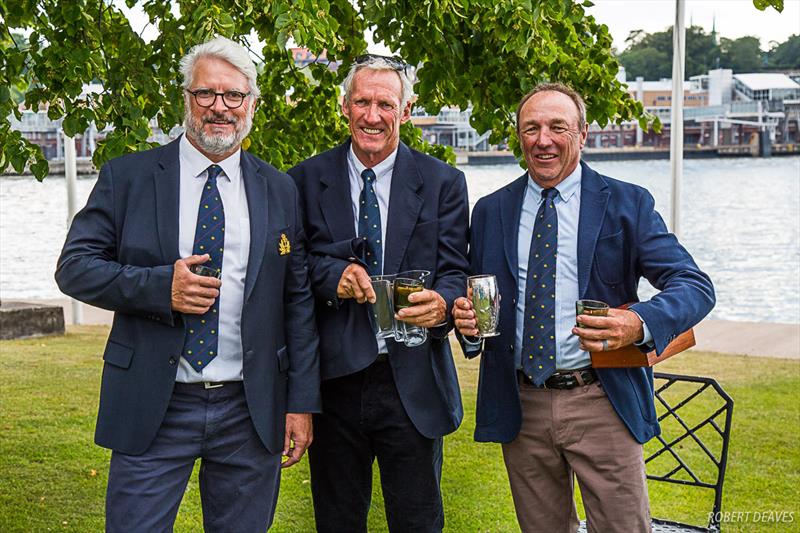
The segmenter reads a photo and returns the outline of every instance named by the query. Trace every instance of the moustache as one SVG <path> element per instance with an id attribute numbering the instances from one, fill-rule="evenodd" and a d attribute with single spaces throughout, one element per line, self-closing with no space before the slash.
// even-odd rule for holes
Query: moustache
<path id="1" fill-rule="evenodd" d="M 205 116 L 202 120 L 204 124 L 214 123 L 219 124 L 221 123 L 226 124 L 231 124 L 235 125 L 239 122 L 235 117 L 227 116 L 223 114 L 213 113 L 213 111 L 211 116 Z"/>

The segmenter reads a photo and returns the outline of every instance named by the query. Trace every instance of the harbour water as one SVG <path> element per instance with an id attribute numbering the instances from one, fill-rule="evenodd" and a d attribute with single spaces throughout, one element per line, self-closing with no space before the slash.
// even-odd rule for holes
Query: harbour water
<path id="1" fill-rule="evenodd" d="M 702 268 L 711 276 L 717 291 L 717 306 L 709 317 L 722 320 L 791 323 L 800 323 L 800 157 L 775 157 L 771 158 L 697 159 L 685 160 L 681 204 L 681 240 Z M 66 234 L 66 187 L 64 177 L 50 176 L 41 183 L 30 177 L 3 177 L 0 181 L 0 299 L 48 299 L 62 296 L 53 280 L 53 270 Z M 670 210 L 670 163 L 665 160 L 596 162 L 591 165 L 601 173 L 646 187 L 655 197 L 656 207 L 669 225 Z M 471 204 L 522 174 L 522 168 L 513 165 L 465 166 Z M 96 180 L 89 177 L 78 180 L 79 204 L 83 205 Z M 640 292 L 645 299 L 653 290 L 644 282 Z"/>

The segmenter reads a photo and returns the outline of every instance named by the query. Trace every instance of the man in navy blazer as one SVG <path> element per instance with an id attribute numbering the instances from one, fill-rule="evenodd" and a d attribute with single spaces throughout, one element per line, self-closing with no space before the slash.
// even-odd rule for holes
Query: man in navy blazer
<path id="1" fill-rule="evenodd" d="M 412 86 L 403 63 L 394 58 L 364 56 L 357 58 L 344 83 L 345 94 L 342 109 L 349 122 L 351 138 L 342 145 L 314 157 L 289 170 L 300 190 L 308 239 L 310 277 L 317 303 L 317 322 L 320 333 L 323 414 L 314 416 L 315 442 L 308 452 L 317 530 L 321 532 L 365 532 L 371 495 L 372 463 L 378 459 L 389 531 L 441 532 L 444 518 L 439 484 L 442 464 L 442 437 L 458 428 L 463 415 L 460 393 L 447 335 L 452 323 L 448 309 L 466 289 L 468 210 L 464 173 L 399 142 L 399 126 L 410 118 Z M 399 317 L 408 323 L 430 328 L 427 343 L 411 348 L 390 339 L 376 339 L 367 302 L 376 301 L 369 274 L 393 274 L 412 269 L 430 270 L 428 289 L 409 296 L 414 305 L 399 312 Z"/>
<path id="2" fill-rule="evenodd" d="M 501 297 L 499 336 L 480 341 L 473 309 L 467 298 L 457 300 L 454 315 L 467 357 L 482 353 L 476 420 L 475 440 L 502 443 L 518 519 L 523 531 L 577 531 L 578 524 L 573 495 L 573 473 L 580 485 L 590 531 L 623 532 L 651 530 L 642 444 L 660 432 L 653 401 L 653 380 L 650 368 L 592 369 L 588 352 L 614 349 L 634 343 L 660 353 L 677 335 L 698 323 L 715 303 L 713 286 L 654 210 L 654 199 L 645 189 L 601 175 L 579 160 L 587 130 L 583 100 L 574 90 L 558 84 L 540 85 L 521 100 L 517 113 L 517 129 L 529 172 L 476 203 L 472 217 L 470 251 L 471 272 L 496 275 Z M 611 306 L 608 317 L 578 316 L 576 328 L 575 303 L 577 299 L 602 300 Z M 648 301 L 638 302 L 637 287 L 642 276 L 660 291 Z M 634 302 L 627 311 L 614 308 Z"/>
<path id="3" fill-rule="evenodd" d="M 195 46 L 181 62 L 185 93 L 185 135 L 168 145 L 115 159 L 104 165 L 86 206 L 74 219 L 57 265 L 56 280 L 62 291 L 89 304 L 116 312 L 103 357 L 104 364 L 95 441 L 112 450 L 106 502 L 106 531 L 133 532 L 170 531 L 196 459 L 201 458 L 200 485 L 205 531 L 264 532 L 271 524 L 277 499 L 282 456 L 286 467 L 298 461 L 311 440 L 311 413 L 320 410 L 318 347 L 297 189 L 289 177 L 240 148 L 249 131 L 258 93 L 255 66 L 244 48 L 223 37 Z"/>

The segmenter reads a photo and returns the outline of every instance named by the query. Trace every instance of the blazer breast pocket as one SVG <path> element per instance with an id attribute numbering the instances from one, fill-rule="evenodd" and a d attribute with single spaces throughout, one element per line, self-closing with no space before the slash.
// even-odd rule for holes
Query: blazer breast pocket
<path id="1" fill-rule="evenodd" d="M 290 254 L 291 254 L 293 245 L 290 232 L 291 226 L 287 226 L 278 230 L 270 230 L 268 234 L 267 245 L 269 249 L 268 251 L 268 255 L 276 256 L 280 259 L 288 260 Z"/>
<path id="2" fill-rule="evenodd" d="M 600 237 L 597 242 L 595 250 L 594 266 L 601 281 L 608 285 L 614 285 L 622 283 L 625 278 L 626 263 L 624 256 L 624 230 L 620 230 L 613 234 Z"/>

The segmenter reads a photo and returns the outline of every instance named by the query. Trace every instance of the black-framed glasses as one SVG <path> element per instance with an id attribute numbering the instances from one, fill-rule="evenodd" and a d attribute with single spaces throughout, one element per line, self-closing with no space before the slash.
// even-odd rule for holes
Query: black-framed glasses
<path id="1" fill-rule="evenodd" d="M 390 66 L 397 71 L 401 71 L 407 74 L 407 70 L 409 65 L 398 56 L 387 56 L 375 54 L 363 54 L 354 58 L 353 62 L 356 64 L 360 64 L 369 63 L 377 59 L 383 60 Z"/>
<path id="2" fill-rule="evenodd" d="M 246 97 L 251 96 L 250 92 L 244 93 L 239 91 L 233 90 L 222 92 L 216 92 L 209 89 L 201 89 L 193 90 L 186 89 L 187 92 L 193 96 L 197 105 L 206 108 L 210 108 L 215 104 L 217 97 L 222 97 L 223 102 L 227 108 L 232 109 L 239 108 L 243 103 Z"/>

